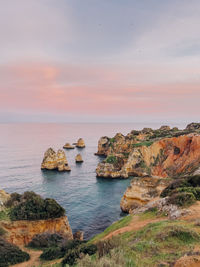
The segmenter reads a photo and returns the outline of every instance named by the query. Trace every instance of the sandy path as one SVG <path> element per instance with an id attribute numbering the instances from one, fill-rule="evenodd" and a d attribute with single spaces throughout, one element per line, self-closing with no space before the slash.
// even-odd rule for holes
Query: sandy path
<path id="1" fill-rule="evenodd" d="M 30 256 L 30 260 L 25 262 L 13 265 L 11 266 L 16 267 L 27 267 L 38 266 L 42 263 L 40 263 L 40 259 L 39 258 L 42 252 L 43 251 L 36 250 L 32 250 L 24 248 L 22 248 L 22 250 L 27 252 L 27 254 L 28 252 Z"/>
<path id="2" fill-rule="evenodd" d="M 139 216 L 134 216 L 130 224 L 129 225 L 114 231 L 110 233 L 102 239 L 104 240 L 108 239 L 119 234 L 132 231 L 139 230 L 145 226 L 150 223 L 153 223 L 165 220 L 167 219 L 165 218 L 148 219 L 141 221 Z"/>

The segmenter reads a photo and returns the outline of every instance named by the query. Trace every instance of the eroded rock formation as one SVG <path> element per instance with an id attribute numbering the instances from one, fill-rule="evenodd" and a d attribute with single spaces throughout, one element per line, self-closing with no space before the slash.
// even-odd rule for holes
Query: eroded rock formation
<path id="1" fill-rule="evenodd" d="M 76 148 L 69 143 L 66 143 L 63 147 L 63 148 L 68 149 L 73 149 Z"/>
<path id="2" fill-rule="evenodd" d="M 83 161 L 81 154 L 77 154 L 75 158 L 76 163 L 82 163 Z"/>
<path id="3" fill-rule="evenodd" d="M 3 208 L 4 210 L 4 206 L 6 202 L 10 199 L 10 194 L 9 194 L 3 190 L 0 190 L 0 212 Z"/>
<path id="4" fill-rule="evenodd" d="M 27 245 L 32 239 L 36 234 L 39 234 L 47 232 L 50 233 L 58 233 L 69 239 L 73 239 L 72 231 L 69 224 L 68 220 L 66 216 L 63 216 L 63 217 L 45 220 L 29 221 L 21 220 L 23 221 L 1 221 L 0 225 L 1 225 L 6 232 L 6 236 L 5 237 L 7 241 L 16 245 L 21 246 Z"/>
<path id="5" fill-rule="evenodd" d="M 84 148 L 85 147 L 85 143 L 83 139 L 81 138 L 79 138 L 76 144 L 76 147 L 80 148 Z"/>
<path id="6" fill-rule="evenodd" d="M 44 156 L 43 161 L 41 165 L 41 169 L 53 170 L 64 171 L 69 171 L 71 170 L 68 164 L 66 156 L 64 151 L 60 149 L 57 152 L 57 153 L 51 148 L 50 148 L 45 152 Z"/>
<path id="7" fill-rule="evenodd" d="M 120 206 L 122 210 L 123 211 L 129 213 L 131 209 L 132 210 L 139 207 L 146 205 L 149 202 L 158 199 L 162 191 L 169 183 L 170 182 L 166 179 L 162 179 L 154 177 L 143 177 L 139 178 L 135 178 L 132 180 L 130 185 L 125 192 L 121 200 Z"/>
<path id="8" fill-rule="evenodd" d="M 178 128 L 171 128 L 168 126 L 163 126 L 157 130 L 153 130 L 149 128 L 145 128 L 141 131 L 133 131 L 126 136 L 118 133 L 114 138 L 102 137 L 99 141 L 97 155 L 103 155 L 108 157 L 97 166 L 96 173 L 98 177 L 102 177 L 119 178 L 117 177 L 127 178 L 130 176 L 155 176 L 164 177 L 177 176 L 181 174 L 192 174 L 200 168 L 200 129 L 197 123 L 191 125 L 187 126 L 185 130 L 178 130 Z"/>

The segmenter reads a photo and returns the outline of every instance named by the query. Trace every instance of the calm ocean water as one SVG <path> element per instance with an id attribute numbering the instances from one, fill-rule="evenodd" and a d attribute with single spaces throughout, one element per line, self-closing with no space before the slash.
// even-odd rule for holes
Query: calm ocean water
<path id="1" fill-rule="evenodd" d="M 113 180 L 96 178 L 95 171 L 96 166 L 102 159 L 94 155 L 97 150 L 98 139 L 102 136 L 106 135 L 112 137 L 118 132 L 125 134 L 134 129 L 141 129 L 145 127 L 157 128 L 161 125 L 149 124 L 66 124 L 0 124 L 0 189 L 3 189 L 10 193 L 15 192 L 21 193 L 28 190 L 34 191 L 45 197 L 55 198 L 65 209 L 71 226 L 73 231 L 80 230 L 84 231 L 85 238 L 89 238 L 105 229 L 109 225 L 118 219 L 122 216 L 120 209 L 120 201 L 123 194 L 130 182 L 130 179 L 124 180 Z M 43 155 L 47 148 L 51 147 L 57 150 L 67 142 L 74 143 L 80 136 L 85 140 L 86 148 L 81 150 L 76 149 L 72 150 L 65 150 L 68 161 L 72 169 L 71 173 L 58 173 L 54 171 L 41 171 L 40 167 Z M 76 165 L 74 160 L 77 153 L 81 153 L 85 162 L 81 165 Z M 181 128 L 186 125 L 177 125 Z"/>

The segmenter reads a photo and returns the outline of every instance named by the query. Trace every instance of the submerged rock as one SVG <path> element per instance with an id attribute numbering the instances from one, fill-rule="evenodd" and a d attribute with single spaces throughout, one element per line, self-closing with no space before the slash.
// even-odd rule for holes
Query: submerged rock
<path id="1" fill-rule="evenodd" d="M 63 150 L 59 149 L 57 152 L 57 153 L 51 148 L 50 148 L 45 152 L 44 156 L 43 161 L 41 165 L 41 169 L 53 170 L 64 171 L 71 171 L 71 170 L 68 164 L 65 153 Z"/>
<path id="2" fill-rule="evenodd" d="M 81 148 L 85 148 L 85 143 L 83 139 L 81 138 L 79 138 L 76 144 L 76 147 Z"/>
<path id="3" fill-rule="evenodd" d="M 129 211 L 139 207 L 141 207 L 145 205 L 149 202 L 158 199 L 163 189 L 169 184 L 168 180 L 155 177 L 144 177 L 140 178 L 135 178 L 132 180 L 130 185 L 125 192 L 121 200 L 120 206 L 122 210 L 123 211 L 129 213 Z"/>
<path id="4" fill-rule="evenodd" d="M 76 163 L 82 163 L 83 161 L 81 154 L 77 154 L 76 158 L 75 159 Z"/>
<path id="5" fill-rule="evenodd" d="M 63 147 L 63 148 L 68 149 L 73 149 L 76 148 L 69 143 L 66 143 Z"/>

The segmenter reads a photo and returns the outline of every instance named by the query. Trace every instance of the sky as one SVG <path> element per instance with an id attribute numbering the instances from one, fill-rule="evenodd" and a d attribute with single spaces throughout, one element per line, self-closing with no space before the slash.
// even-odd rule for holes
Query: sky
<path id="1" fill-rule="evenodd" d="M 200 103 L 200 0 L 66 0 L 0 0 L 0 122 L 148 122 L 182 122 L 199 121 Z"/>

